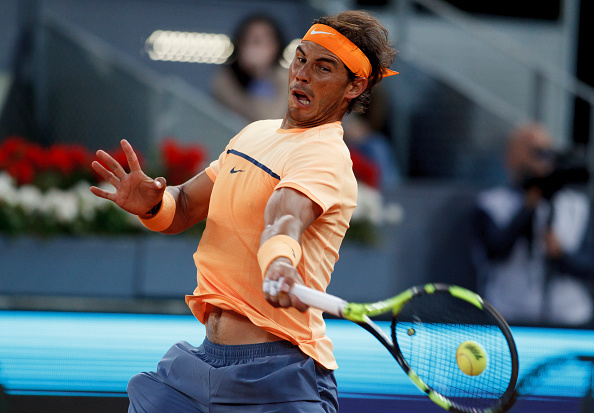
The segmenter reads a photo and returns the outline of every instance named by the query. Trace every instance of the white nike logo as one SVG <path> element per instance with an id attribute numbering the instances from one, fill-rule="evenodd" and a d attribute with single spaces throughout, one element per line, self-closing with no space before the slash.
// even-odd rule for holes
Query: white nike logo
<path id="1" fill-rule="evenodd" d="M 318 31 L 315 29 L 313 29 L 310 33 L 311 35 L 318 34 L 325 34 L 334 35 L 334 33 L 331 33 L 322 31 Z"/>

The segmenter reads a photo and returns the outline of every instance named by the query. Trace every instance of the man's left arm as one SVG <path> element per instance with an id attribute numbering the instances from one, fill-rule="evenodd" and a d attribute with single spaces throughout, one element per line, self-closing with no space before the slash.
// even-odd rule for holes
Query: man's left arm
<path id="1" fill-rule="evenodd" d="M 274 191 L 267 204 L 264 215 L 265 227 L 261 236 L 258 260 L 265 279 L 273 280 L 284 279 L 277 297 L 265 292 L 265 297 L 274 307 L 294 307 L 301 311 L 306 311 L 308 307 L 302 303 L 295 297 L 287 294 L 295 283 L 303 284 L 303 280 L 296 268 L 301 256 L 301 239 L 303 232 L 322 214 L 322 208 L 308 197 L 300 192 L 290 188 L 281 188 Z"/>

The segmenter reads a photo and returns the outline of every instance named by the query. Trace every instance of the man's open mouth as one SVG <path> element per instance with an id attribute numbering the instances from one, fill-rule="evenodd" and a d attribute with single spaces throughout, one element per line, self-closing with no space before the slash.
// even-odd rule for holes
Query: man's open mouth
<path id="1" fill-rule="evenodd" d="M 299 103 L 303 106 L 309 106 L 311 103 L 310 98 L 306 95 L 305 94 L 298 91 L 294 91 L 293 94 L 296 98 Z"/>

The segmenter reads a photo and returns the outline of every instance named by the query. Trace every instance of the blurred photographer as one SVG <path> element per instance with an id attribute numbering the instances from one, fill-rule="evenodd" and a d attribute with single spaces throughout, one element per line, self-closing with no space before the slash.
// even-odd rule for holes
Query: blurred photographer
<path id="1" fill-rule="evenodd" d="M 594 277 L 594 239 L 590 219 L 590 202 L 587 196 L 576 188 L 587 181 L 587 169 L 579 166 L 568 167 L 559 162 L 559 156 L 554 152 L 552 139 L 544 127 L 537 124 L 525 124 L 512 131 L 506 153 L 506 167 L 509 174 L 508 185 L 485 190 L 478 195 L 474 220 L 473 258 L 481 291 L 485 298 L 495 306 L 510 323 L 530 324 L 583 325 L 592 320 L 593 304 L 590 286 Z"/>

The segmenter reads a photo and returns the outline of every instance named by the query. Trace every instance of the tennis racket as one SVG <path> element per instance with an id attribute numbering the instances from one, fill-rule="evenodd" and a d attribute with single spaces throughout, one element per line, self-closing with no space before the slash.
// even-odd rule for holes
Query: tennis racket
<path id="1" fill-rule="evenodd" d="M 442 284 L 428 284 L 410 288 L 394 297 L 378 302 L 365 304 L 348 302 L 338 297 L 295 284 L 290 292 L 306 305 L 320 309 L 327 313 L 355 322 L 376 337 L 389 351 L 415 385 L 432 401 L 447 411 L 470 413 L 495 413 L 507 411 L 513 404 L 513 396 L 518 374 L 519 363 L 515 343 L 508 325 L 502 316 L 478 295 L 462 287 Z M 456 352 L 459 345 L 469 339 L 480 344 L 487 356 L 487 366 L 481 374 L 473 376 L 463 373 L 456 362 Z M 391 338 L 369 318 L 390 312 L 392 313 Z M 263 287 L 265 292 L 276 296 L 282 281 L 272 281 L 266 280 Z"/>

